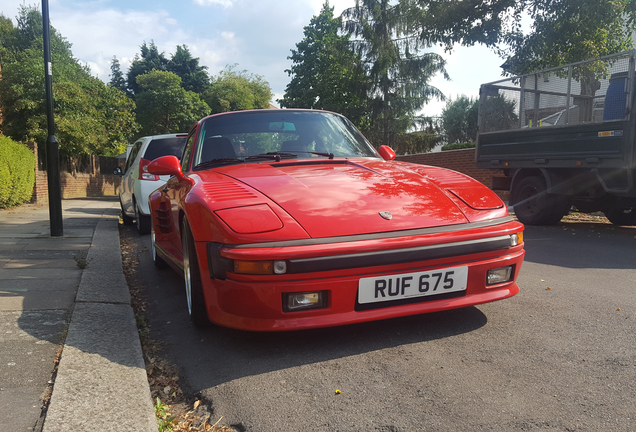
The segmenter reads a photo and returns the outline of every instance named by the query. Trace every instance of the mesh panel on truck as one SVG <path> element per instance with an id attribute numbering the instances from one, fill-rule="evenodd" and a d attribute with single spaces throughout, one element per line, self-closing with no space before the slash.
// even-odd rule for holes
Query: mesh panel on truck
<path id="1" fill-rule="evenodd" d="M 480 133 L 525 128 L 573 125 L 625 119 L 627 115 L 628 72 L 632 51 L 594 60 L 588 61 L 526 75 L 518 76 L 482 85 L 480 97 Z"/>

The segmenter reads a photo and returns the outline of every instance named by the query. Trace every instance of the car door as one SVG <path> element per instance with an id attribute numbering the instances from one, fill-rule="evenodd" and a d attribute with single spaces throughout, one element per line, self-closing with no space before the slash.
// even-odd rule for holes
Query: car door
<path id="1" fill-rule="evenodd" d="M 137 173 L 134 167 L 139 166 L 135 162 L 143 144 L 143 140 L 139 140 L 133 144 L 128 156 L 125 167 L 120 188 L 121 188 L 120 198 L 122 206 L 122 208 L 128 216 L 134 217 L 133 198 L 133 194 L 135 177 Z"/>

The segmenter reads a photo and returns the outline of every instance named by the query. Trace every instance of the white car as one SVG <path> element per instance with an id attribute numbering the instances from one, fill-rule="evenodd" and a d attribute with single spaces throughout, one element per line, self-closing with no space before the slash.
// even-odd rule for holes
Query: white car
<path id="1" fill-rule="evenodd" d="M 123 224 L 130 225 L 135 222 L 139 234 L 146 234 L 150 232 L 151 226 L 151 220 L 148 202 L 148 196 L 152 192 L 166 183 L 170 176 L 159 176 L 148 173 L 147 166 L 155 159 L 162 156 L 171 155 L 181 158 L 188 134 L 167 134 L 163 135 L 147 136 L 138 139 L 127 151 L 128 155 L 124 169 L 118 167 L 113 170 L 113 174 L 122 176 L 119 194 Z"/>

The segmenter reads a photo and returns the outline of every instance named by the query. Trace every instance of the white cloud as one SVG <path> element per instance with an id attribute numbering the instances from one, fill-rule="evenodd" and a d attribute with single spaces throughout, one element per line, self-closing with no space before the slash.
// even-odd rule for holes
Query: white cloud
<path id="1" fill-rule="evenodd" d="M 338 16 L 346 9 L 355 6 L 355 0 L 330 0 L 329 5 L 334 8 L 334 15 Z M 309 0 L 309 4 L 310 3 L 314 12 L 313 15 L 318 15 L 324 4 L 326 0 Z"/>
<path id="2" fill-rule="evenodd" d="M 231 0 L 193 0 L 193 3 L 200 6 L 211 6 L 218 5 L 222 6 L 226 8 L 232 7 L 233 4 Z"/>

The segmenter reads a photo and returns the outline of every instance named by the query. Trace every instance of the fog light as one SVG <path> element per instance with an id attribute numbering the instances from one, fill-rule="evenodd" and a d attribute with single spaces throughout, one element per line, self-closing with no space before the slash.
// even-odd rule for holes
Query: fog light
<path id="1" fill-rule="evenodd" d="M 273 265 L 274 267 L 274 273 L 277 274 L 285 274 L 287 270 L 287 268 L 286 261 L 274 261 Z"/>
<path id="2" fill-rule="evenodd" d="M 327 294 L 323 291 L 318 292 L 290 293 L 284 294 L 284 311 L 292 311 L 323 308 L 327 306 Z"/>
<path id="3" fill-rule="evenodd" d="M 502 267 L 503 268 L 492 269 L 487 272 L 487 285 L 492 285 L 507 282 L 511 280 L 512 272 L 512 266 Z"/>
<path id="4" fill-rule="evenodd" d="M 511 246 L 516 246 L 521 243 L 523 242 L 523 232 L 518 232 L 520 233 L 513 234 L 510 236 L 511 240 Z"/>

